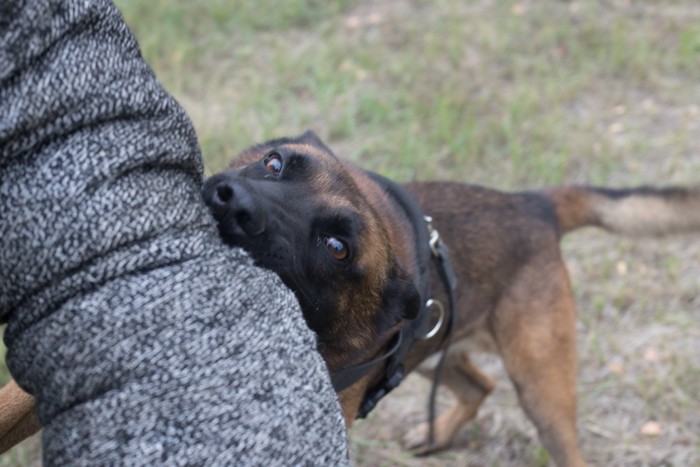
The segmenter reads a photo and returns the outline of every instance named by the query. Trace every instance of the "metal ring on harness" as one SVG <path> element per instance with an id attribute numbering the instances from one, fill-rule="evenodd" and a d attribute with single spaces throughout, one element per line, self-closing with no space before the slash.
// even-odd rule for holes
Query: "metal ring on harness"
<path id="1" fill-rule="evenodd" d="M 437 322 L 431 330 L 427 332 L 424 336 L 420 337 L 420 340 L 427 340 L 433 337 L 438 333 L 442 326 L 444 319 L 445 315 L 445 311 L 443 306 L 441 302 L 433 299 L 429 299 L 426 303 L 426 308 L 430 309 L 434 306 L 438 309 L 439 315 Z"/>

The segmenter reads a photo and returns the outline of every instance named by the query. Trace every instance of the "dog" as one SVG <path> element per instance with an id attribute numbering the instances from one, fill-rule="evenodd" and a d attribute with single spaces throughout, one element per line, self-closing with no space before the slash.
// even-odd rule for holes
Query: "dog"
<path id="1" fill-rule="evenodd" d="M 693 188 L 639 188 L 619 190 L 581 186 L 567 186 L 517 193 L 504 193 L 483 187 L 451 182 L 411 182 L 400 185 L 339 159 L 311 130 L 297 137 L 276 139 L 245 150 L 226 171 L 208 178 L 202 192 L 226 243 L 246 249 L 258 265 L 273 270 L 296 295 L 308 325 L 318 335 L 318 349 L 327 363 L 348 427 L 394 387 L 403 375 L 415 369 L 429 377 L 433 369 L 421 364 L 438 351 L 444 351 L 440 382 L 454 393 L 457 403 L 433 421 L 416 426 L 403 437 L 407 447 L 426 453 L 448 447 L 460 427 L 473 417 L 496 383 L 472 363 L 463 341 L 485 335 L 500 355 L 518 393 L 520 404 L 537 428 L 540 440 L 558 466 L 585 466 L 579 449 L 576 425 L 576 382 L 575 309 L 568 275 L 558 243 L 566 233 L 585 226 L 597 226 L 618 234 L 634 236 L 659 236 L 700 230 L 700 190 Z"/>
<path id="2" fill-rule="evenodd" d="M 428 297 L 447 303 L 450 298 L 438 266 L 428 259 L 431 286 L 427 297 L 422 287 L 426 260 L 419 257 L 421 231 L 427 228 L 422 216 L 410 210 L 411 198 L 423 213 L 432 217 L 432 224 L 449 250 L 450 262 L 457 280 L 451 339 L 458 344 L 449 347 L 444 359 L 441 382 L 453 392 L 458 403 L 435 420 L 433 442 L 429 444 L 427 423 L 415 428 L 404 436 L 407 446 L 427 452 L 447 447 L 461 426 L 475 416 L 480 405 L 494 387 L 494 381 L 474 366 L 460 341 L 484 333 L 493 341 L 517 390 L 520 403 L 537 428 L 540 439 L 558 466 L 585 465 L 578 447 L 576 424 L 576 380 L 575 309 L 568 275 L 558 243 L 564 234 L 585 226 L 597 226 L 625 236 L 655 236 L 700 230 L 700 190 L 681 188 L 612 190 L 587 187 L 564 187 L 508 194 L 482 187 L 450 182 L 413 182 L 399 185 L 338 159 L 312 131 L 298 137 L 273 140 L 244 151 L 226 172 L 210 177 L 202 191 L 226 242 L 247 249 L 259 265 L 274 270 L 297 295 L 308 324 L 318 335 L 320 351 L 332 375 L 374 359 L 386 352 L 398 330 L 417 318 Z M 380 365 L 338 393 L 348 426 L 356 418 L 368 391 L 385 378 Z M 430 339 L 416 341 L 401 360 L 407 373 L 445 345 L 448 329 L 441 329 Z"/>

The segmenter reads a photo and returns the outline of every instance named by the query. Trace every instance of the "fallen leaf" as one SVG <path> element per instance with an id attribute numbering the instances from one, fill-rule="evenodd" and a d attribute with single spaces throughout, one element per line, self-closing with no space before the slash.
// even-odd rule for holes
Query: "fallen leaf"
<path id="1" fill-rule="evenodd" d="M 525 6 L 521 4 L 516 4 L 511 8 L 511 12 L 515 15 L 518 16 L 522 16 L 525 12 Z"/>
<path id="2" fill-rule="evenodd" d="M 361 22 L 360 18 L 356 16 L 351 16 L 345 19 L 345 26 L 350 29 L 356 29 L 360 26 Z"/>
<path id="3" fill-rule="evenodd" d="M 626 113 L 626 107 L 623 105 L 617 105 L 613 108 L 613 112 L 617 115 L 622 115 Z"/>
<path id="4" fill-rule="evenodd" d="M 644 360 L 648 362 L 657 362 L 659 359 L 659 354 L 657 349 L 653 347 L 648 347 L 650 348 L 647 348 L 644 354 Z"/>
<path id="5" fill-rule="evenodd" d="M 383 22 L 383 17 L 381 14 L 377 13 L 372 13 L 367 17 L 367 21 L 369 24 L 376 25 L 382 22 Z"/>
<path id="6" fill-rule="evenodd" d="M 610 133 L 614 134 L 618 134 L 622 132 L 624 130 L 624 126 L 620 123 L 618 122 L 614 122 L 616 123 L 611 124 L 609 128 Z"/>
<path id="7" fill-rule="evenodd" d="M 616 266 L 618 275 L 622 276 L 626 275 L 628 271 L 628 267 L 625 261 L 619 261 Z"/>
<path id="8" fill-rule="evenodd" d="M 659 436 L 662 431 L 661 425 L 657 422 L 653 421 L 647 421 L 641 428 L 640 433 L 646 436 Z"/>
<path id="9" fill-rule="evenodd" d="M 624 365 L 620 362 L 614 362 L 609 365 L 609 371 L 614 374 L 619 375 L 623 373 L 624 371 Z"/>

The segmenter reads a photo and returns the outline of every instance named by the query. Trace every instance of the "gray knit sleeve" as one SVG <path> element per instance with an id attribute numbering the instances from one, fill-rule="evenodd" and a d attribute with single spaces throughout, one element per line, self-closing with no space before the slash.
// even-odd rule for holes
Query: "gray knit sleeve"
<path id="1" fill-rule="evenodd" d="M 37 398 L 38 416 L 44 425 L 43 444 L 46 465 L 225 465 L 343 465 L 349 463 L 342 415 L 313 335 L 305 324 L 296 300 L 274 275 L 253 266 L 245 253 L 222 245 L 198 192 L 202 181 L 201 158 L 193 129 L 180 107 L 159 85 L 116 9 L 106 1 L 7 0 L 0 2 L 0 322 L 6 323 L 7 364 L 18 383 Z"/>

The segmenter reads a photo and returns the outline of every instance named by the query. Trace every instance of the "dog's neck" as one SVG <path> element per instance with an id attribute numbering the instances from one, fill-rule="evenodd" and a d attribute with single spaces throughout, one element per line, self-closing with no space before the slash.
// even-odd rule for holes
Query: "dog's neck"
<path id="1" fill-rule="evenodd" d="M 421 296 L 422 302 L 421 310 L 414 323 L 418 333 L 427 326 L 428 314 L 425 309 L 425 303 L 430 296 L 431 284 L 431 263 L 430 236 L 425 215 L 418 204 L 409 193 L 398 184 L 378 174 L 371 172 L 366 172 L 383 189 L 385 194 L 390 197 L 400 209 L 408 224 L 412 227 L 411 231 L 413 242 L 413 248 L 409 249 L 413 252 L 413 279 Z"/>
<path id="2" fill-rule="evenodd" d="M 407 223 L 411 225 L 414 247 L 410 249 L 415 256 L 412 262 L 415 266 L 413 276 L 421 297 L 420 310 L 416 318 L 405 323 L 392 338 L 390 348 L 383 354 L 371 361 L 331 375 L 337 390 L 349 386 L 371 372 L 376 373 L 380 365 L 384 363 L 385 369 L 373 383 L 369 384 L 358 412 L 358 418 L 364 418 L 380 400 L 400 383 L 405 374 L 403 360 L 415 342 L 426 335 L 430 312 L 426 303 L 430 294 L 430 263 L 432 257 L 429 228 L 422 210 L 409 194 L 396 183 L 375 173 L 368 174 L 383 189 L 385 194 L 401 209 Z"/>

